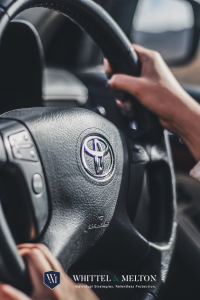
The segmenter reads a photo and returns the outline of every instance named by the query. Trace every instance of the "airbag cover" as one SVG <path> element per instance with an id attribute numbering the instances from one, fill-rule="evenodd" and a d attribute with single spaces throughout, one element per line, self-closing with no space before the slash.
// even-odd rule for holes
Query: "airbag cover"
<path id="1" fill-rule="evenodd" d="M 119 132 L 115 126 L 101 116 L 87 110 L 78 108 L 33 108 L 13 111 L 5 114 L 1 117 L 14 119 L 23 122 L 29 130 L 36 144 L 43 166 L 49 192 L 51 211 L 50 223 L 41 241 L 47 245 L 51 251 L 62 263 L 67 268 L 74 262 L 102 236 L 112 219 L 119 195 L 122 179 L 124 167 L 124 146 Z M 81 153 L 85 154 L 87 165 L 91 173 L 85 168 L 81 157 Z M 84 143 L 88 137 L 92 137 L 87 144 L 87 149 L 83 151 Z M 95 157 L 97 151 L 99 156 Z"/>

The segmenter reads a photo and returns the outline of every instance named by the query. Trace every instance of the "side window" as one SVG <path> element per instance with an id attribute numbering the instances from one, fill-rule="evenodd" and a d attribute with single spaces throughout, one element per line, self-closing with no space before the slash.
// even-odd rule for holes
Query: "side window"
<path id="1" fill-rule="evenodd" d="M 193 38 L 194 15 L 192 7 L 189 2 L 181 0 L 139 0 L 135 15 L 133 21 L 131 35 L 131 41 L 151 49 L 159 51 L 172 70 L 174 74 L 181 83 L 200 84 L 200 76 L 197 76 L 197 73 L 200 74 L 200 56 L 196 57 L 191 63 L 182 67 L 175 67 L 177 62 L 183 60 L 189 53 Z"/>

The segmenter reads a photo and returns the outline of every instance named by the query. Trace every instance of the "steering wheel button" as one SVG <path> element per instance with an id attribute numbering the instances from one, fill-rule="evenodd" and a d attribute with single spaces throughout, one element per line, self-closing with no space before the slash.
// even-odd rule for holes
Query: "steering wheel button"
<path id="1" fill-rule="evenodd" d="M 33 177 L 32 183 L 32 187 L 35 194 L 40 194 L 42 192 L 43 188 L 43 180 L 41 175 L 39 174 L 35 174 Z"/>
<path id="2" fill-rule="evenodd" d="M 23 131 L 18 133 L 17 133 L 10 136 L 9 135 L 9 140 L 10 144 L 12 147 L 16 147 L 16 146 L 20 148 L 22 147 L 23 149 L 24 145 L 29 144 L 31 147 L 33 144 L 32 140 L 28 132 L 27 131 Z"/>
<path id="3" fill-rule="evenodd" d="M 25 130 L 14 134 L 13 134 L 9 136 L 9 140 L 12 150 L 13 156 L 14 158 L 24 160 L 36 162 L 38 161 L 38 157 L 32 140 L 30 134 L 29 135 L 28 131 Z"/>
<path id="4" fill-rule="evenodd" d="M 144 162 L 149 161 L 149 157 L 148 157 L 147 153 L 143 147 L 138 145 L 134 145 L 132 149 L 131 150 L 131 159 L 133 163 L 140 162 Z"/>
<path id="5" fill-rule="evenodd" d="M 28 161 L 36 162 L 38 161 L 38 157 L 36 152 L 34 146 L 27 148 L 21 148 L 13 147 L 12 150 L 14 158 Z"/>
<path id="6" fill-rule="evenodd" d="M 24 134 L 24 140 L 27 141 L 28 141 L 28 135 L 26 134 Z"/>
<path id="7" fill-rule="evenodd" d="M 35 153 L 32 149 L 30 152 L 30 153 L 33 158 L 35 157 Z"/>
<path id="8" fill-rule="evenodd" d="M 10 143 L 11 146 L 15 146 L 17 141 L 12 135 L 9 139 Z"/>
<path id="9" fill-rule="evenodd" d="M 13 156 L 18 159 L 22 159 L 22 155 L 19 149 L 14 148 L 13 151 Z"/>

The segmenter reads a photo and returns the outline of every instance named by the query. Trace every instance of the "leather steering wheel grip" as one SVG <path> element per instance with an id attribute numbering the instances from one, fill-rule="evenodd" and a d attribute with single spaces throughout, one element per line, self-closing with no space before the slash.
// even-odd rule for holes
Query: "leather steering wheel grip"
<path id="1" fill-rule="evenodd" d="M 2 33 L 10 19 L 11 19 L 20 12 L 31 7 L 44 7 L 58 11 L 65 15 L 78 24 L 81 28 L 87 32 L 102 51 L 105 56 L 109 61 L 115 73 L 126 73 L 126 74 L 138 76 L 140 72 L 140 64 L 136 53 L 133 49 L 128 39 L 120 28 L 116 23 L 103 8 L 92 1 L 88 0 L 46 0 L 24 0 L 19 0 L 15 1 L 9 0 L 0 0 L 0 7 L 2 7 L 0 13 L 1 20 L 0 29 L 0 33 L 2 36 Z"/>
<path id="2" fill-rule="evenodd" d="M 28 272 L 27 272 L 25 264 L 22 258 L 19 254 L 17 250 L 16 245 L 10 231 L 2 209 L 1 200 L 0 203 L 0 242 L 1 240 L 0 263 L 1 266 L 0 271 L 0 280 L 3 279 L 3 281 L 18 288 L 19 289 L 28 294 L 30 294 L 32 290 L 32 286 Z"/>
<path id="3" fill-rule="evenodd" d="M 114 73 L 120 73 L 135 76 L 139 76 L 141 71 L 141 64 L 136 53 L 127 37 L 117 24 L 101 6 L 90 0 L 19 0 L 15 1 L 11 0 L 0 0 L 0 39 L 9 21 L 14 18 L 17 14 L 26 9 L 33 7 L 44 7 L 58 11 L 69 18 L 85 31 L 88 34 L 101 50 L 110 63 Z M 147 137 L 158 135 L 161 131 L 157 117 L 151 112 L 145 108 L 133 97 L 129 95 L 130 100 L 134 101 L 137 118 L 137 122 L 140 129 L 139 135 L 146 134 Z M 116 107 L 116 104 L 111 102 L 113 112 L 115 116 L 109 114 L 107 118 L 123 131 L 126 131 L 130 135 L 138 136 L 138 132 L 133 132 L 129 126 L 129 120 L 123 117 Z"/>

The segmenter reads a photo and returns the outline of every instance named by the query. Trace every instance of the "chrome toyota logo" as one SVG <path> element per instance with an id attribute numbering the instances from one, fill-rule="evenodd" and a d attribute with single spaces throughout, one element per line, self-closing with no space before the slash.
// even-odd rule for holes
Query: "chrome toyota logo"
<path id="1" fill-rule="evenodd" d="M 99 136 L 88 136 L 84 141 L 82 145 L 81 153 L 81 157 L 83 165 L 86 171 L 92 176 L 99 179 L 102 179 L 109 176 L 112 172 L 114 167 L 114 158 L 113 153 L 111 147 L 107 141 L 103 138 Z"/>

